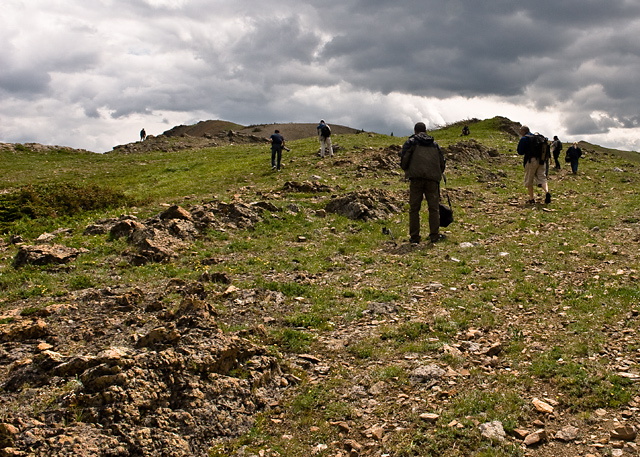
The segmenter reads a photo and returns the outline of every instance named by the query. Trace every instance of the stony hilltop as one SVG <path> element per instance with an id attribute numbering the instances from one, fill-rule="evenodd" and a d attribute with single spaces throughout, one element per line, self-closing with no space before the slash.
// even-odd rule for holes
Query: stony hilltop
<path id="1" fill-rule="evenodd" d="M 519 123 L 503 118 L 470 122 L 471 136 L 459 137 L 460 124 L 433 131 L 448 160 L 445 193 L 451 200 L 455 218 L 443 243 L 413 246 L 406 242 L 407 188 L 396 157 L 404 139 L 333 126 L 336 157 L 320 160 L 314 125 L 271 124 L 247 127 L 215 120 L 174 128 L 160 136 L 115 148 L 112 154 L 76 157 L 68 151 L 48 150 L 46 168 L 32 180 L 50 181 L 49 193 L 68 177 L 147 193 L 148 202 L 43 219 L 25 211 L 23 220 L 3 220 L 5 233 L 0 240 L 0 455 L 13 456 L 425 456 L 563 456 L 637 455 L 640 396 L 638 249 L 640 230 L 636 190 L 640 179 L 636 157 L 582 143 L 585 154 L 578 176 L 565 167 L 550 171 L 552 204 L 525 205 L 521 158 L 515 154 Z M 37 187 L 20 185 L 18 171 L 3 174 L 3 206 L 16 201 L 37 207 Z M 273 173 L 262 143 L 276 127 L 291 141 L 283 172 Z M 24 146 L 0 149 L 6 160 L 32 171 L 43 151 Z"/>
<path id="2" fill-rule="evenodd" d="M 223 145 L 236 144 L 266 143 L 277 128 L 287 141 L 293 141 L 317 136 L 317 124 L 305 123 L 280 123 L 245 126 L 226 121 L 216 120 L 208 120 L 192 125 L 182 125 L 174 127 L 157 136 L 148 136 L 145 141 L 116 146 L 112 150 L 116 152 L 127 153 L 146 152 L 155 150 L 172 151 L 197 147 L 215 147 Z M 339 125 L 331 124 L 333 135 L 364 133 L 362 131 Z"/>

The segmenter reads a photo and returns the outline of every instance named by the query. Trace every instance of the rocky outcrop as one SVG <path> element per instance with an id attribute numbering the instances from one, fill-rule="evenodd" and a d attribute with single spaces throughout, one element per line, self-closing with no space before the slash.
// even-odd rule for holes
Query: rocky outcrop
<path id="1" fill-rule="evenodd" d="M 363 220 L 384 219 L 388 218 L 390 214 L 399 213 L 400 209 L 390 195 L 381 190 L 375 189 L 353 192 L 341 197 L 337 197 L 331 200 L 326 206 L 326 212 L 339 214 L 354 220 Z"/>
<path id="2" fill-rule="evenodd" d="M 50 311 L 46 323 L 40 318 L 19 317 L 3 326 L 0 341 L 11 343 L 16 350 L 11 353 L 1 353 L 2 358 L 12 360 L 2 384 L 3 403 L 17 405 L 9 412 L 5 410 L 0 428 L 0 439 L 6 455 L 49 456 L 53 455 L 182 456 L 206 455 L 207 450 L 216 440 L 236 436 L 249 430 L 256 414 L 278 398 L 280 389 L 289 384 L 277 358 L 262 347 L 255 345 L 239 335 L 221 332 L 214 319 L 215 311 L 210 303 L 199 298 L 207 296 L 201 284 L 175 281 L 168 284 L 164 293 L 177 293 L 183 297 L 176 305 L 162 306 L 157 294 L 140 290 L 118 291 L 87 291 L 69 306 Z M 57 338 L 57 327 L 71 323 L 73 332 L 83 339 L 83 348 L 74 350 Z M 113 328 L 93 328 L 92 321 L 111 321 Z M 125 321 L 129 322 L 129 331 L 117 331 Z"/>
<path id="3" fill-rule="evenodd" d="M 78 255 L 84 252 L 89 252 L 85 249 L 77 249 L 55 244 L 56 245 L 38 245 L 34 246 L 26 245 L 20 247 L 14 259 L 14 267 L 19 268 L 27 264 L 34 265 L 61 264 L 66 264 L 76 259 Z"/>

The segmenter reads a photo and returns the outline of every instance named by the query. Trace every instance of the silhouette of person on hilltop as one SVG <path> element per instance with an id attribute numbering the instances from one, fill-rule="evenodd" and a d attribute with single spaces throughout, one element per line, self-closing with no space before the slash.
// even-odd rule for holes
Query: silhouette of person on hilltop
<path id="1" fill-rule="evenodd" d="M 144 128 L 140 131 L 140 141 L 144 141 L 145 140 L 147 135 L 146 136 L 146 132 Z"/>

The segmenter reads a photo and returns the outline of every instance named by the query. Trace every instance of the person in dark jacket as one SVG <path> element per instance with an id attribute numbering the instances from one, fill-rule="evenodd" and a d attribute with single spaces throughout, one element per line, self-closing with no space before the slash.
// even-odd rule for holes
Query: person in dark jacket
<path id="1" fill-rule="evenodd" d="M 551 145 L 551 149 L 555 163 L 555 168 L 559 170 L 560 168 L 561 170 L 561 165 L 559 159 L 560 154 L 563 147 L 562 143 L 558 138 L 557 136 L 553 136 L 553 141 Z"/>
<path id="2" fill-rule="evenodd" d="M 573 145 L 568 148 L 566 155 L 566 161 L 570 162 L 573 174 L 577 174 L 578 168 L 579 160 L 582 155 L 581 147 L 579 149 L 577 142 L 574 142 Z"/>
<path id="3" fill-rule="evenodd" d="M 528 191 L 529 198 L 527 204 L 535 204 L 534 191 L 534 184 L 536 184 L 544 190 L 545 194 L 545 203 L 548 204 L 551 202 L 551 195 L 549 191 L 546 174 L 545 163 L 540 163 L 539 159 L 533 156 L 533 137 L 528 126 L 523 125 L 520 130 L 521 137 L 517 147 L 517 154 L 523 155 L 524 177 L 524 184 Z"/>
<path id="4" fill-rule="evenodd" d="M 410 242 L 415 245 L 421 241 L 420 230 L 420 211 L 423 198 L 427 200 L 429 216 L 430 241 L 434 243 L 439 241 L 443 237 L 439 234 L 440 220 L 439 210 L 440 200 L 440 191 L 439 184 L 445 169 L 445 161 L 444 156 L 438 144 L 426 132 L 426 126 L 422 121 L 414 125 L 414 133 L 404 144 L 399 154 L 402 167 L 405 171 L 405 178 L 410 179 L 409 214 L 409 224 Z"/>
<path id="5" fill-rule="evenodd" d="M 321 145 L 321 150 L 320 155 L 323 159 L 325 155 L 326 150 L 330 157 L 334 156 L 333 155 L 333 151 L 331 137 L 331 130 L 324 120 L 320 120 L 320 122 L 317 127 L 318 134 Z"/>
<path id="6" fill-rule="evenodd" d="M 275 130 L 274 134 L 271 135 L 269 140 L 271 143 L 271 160 L 272 170 L 281 171 L 281 164 L 282 150 L 285 146 L 285 142 L 284 137 L 280 134 L 279 130 Z"/>

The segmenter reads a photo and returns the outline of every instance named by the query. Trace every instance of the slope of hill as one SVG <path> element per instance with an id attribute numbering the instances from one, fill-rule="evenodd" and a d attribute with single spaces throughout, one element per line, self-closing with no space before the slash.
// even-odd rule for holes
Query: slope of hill
<path id="1" fill-rule="evenodd" d="M 236 131 L 241 134 L 258 136 L 264 138 L 268 138 L 277 128 L 286 140 L 290 141 L 317 136 L 317 123 L 285 123 L 263 124 L 248 126 L 243 126 L 226 121 L 214 120 L 208 120 L 189 126 L 177 126 L 163 133 L 163 135 L 171 137 L 176 136 L 187 135 L 195 137 L 216 136 L 220 135 L 221 133 L 225 134 L 229 131 Z M 353 134 L 360 133 L 360 131 L 349 127 L 331 124 L 333 134 Z"/>
<path id="2" fill-rule="evenodd" d="M 183 125 L 177 126 L 157 136 L 150 136 L 144 141 L 115 146 L 112 151 L 123 153 L 133 153 L 148 152 L 156 150 L 167 151 L 175 151 L 193 148 L 216 147 L 223 145 L 236 144 L 267 143 L 269 138 L 277 128 L 288 142 L 306 138 L 317 137 L 316 124 L 295 123 L 273 124 L 264 124 L 249 126 L 244 126 L 226 121 L 216 120 L 208 120 L 192 125 Z M 363 132 L 352 128 L 339 125 L 331 125 L 333 135 L 356 134 Z"/>
<path id="3" fill-rule="evenodd" d="M 633 455 L 637 452 L 640 365 L 638 346 L 640 291 L 638 284 L 640 228 L 638 158 L 584 144 L 578 176 L 566 168 L 550 171 L 551 204 L 526 205 L 521 159 L 515 152 L 518 124 L 502 117 L 471 122 L 471 136 L 462 138 L 457 124 L 432 132 L 448 156 L 446 192 L 451 198 L 455 222 L 447 228 L 445 242 L 414 247 L 407 243 L 407 185 L 399 171 L 397 153 L 404 139 L 374 134 L 335 134 L 336 157 L 320 160 L 316 135 L 291 141 L 281 173 L 272 172 L 265 141 L 192 147 L 190 134 L 163 138 L 176 149 L 158 148 L 136 154 L 92 154 L 61 150 L 1 149 L 0 219 L 4 235 L 0 240 L 0 450 L 4 455 L 147 456 L 425 456 L 518 456 Z"/>

